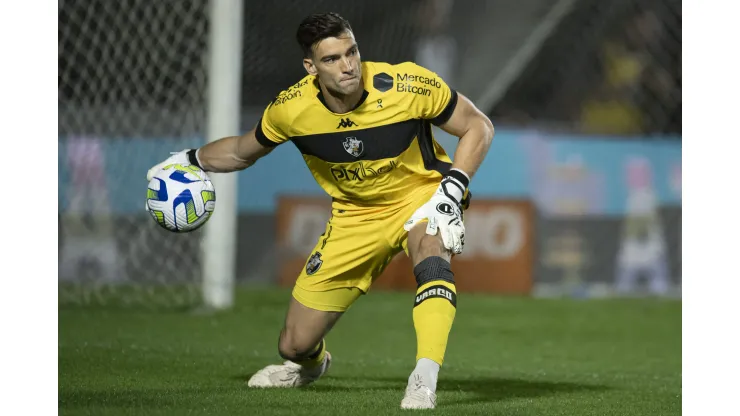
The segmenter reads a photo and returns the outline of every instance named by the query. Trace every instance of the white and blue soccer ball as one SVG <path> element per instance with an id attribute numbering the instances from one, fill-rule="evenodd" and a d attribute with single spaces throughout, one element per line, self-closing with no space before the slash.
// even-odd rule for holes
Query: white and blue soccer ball
<path id="1" fill-rule="evenodd" d="M 164 166 L 151 180 L 148 185 L 146 207 L 149 212 L 158 224 L 169 231 L 181 233 L 194 231 L 204 225 L 213 213 L 215 206 L 215 190 L 213 184 L 204 171 L 193 165 L 172 164 Z"/>

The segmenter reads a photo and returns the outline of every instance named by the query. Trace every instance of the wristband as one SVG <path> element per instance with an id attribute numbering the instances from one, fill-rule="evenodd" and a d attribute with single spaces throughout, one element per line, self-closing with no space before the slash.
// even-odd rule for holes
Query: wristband
<path id="1" fill-rule="evenodd" d="M 447 197 L 455 201 L 458 205 L 462 204 L 466 194 L 467 186 L 469 182 L 469 178 L 461 171 L 457 170 L 451 170 L 446 174 L 444 175 L 440 185 L 441 189 Z"/>
<path id="2" fill-rule="evenodd" d="M 456 169 L 450 169 L 445 175 L 446 177 L 450 177 L 455 179 L 460 182 L 464 189 L 467 189 L 469 185 L 470 179 L 466 173 L 461 170 L 454 168 Z"/>
<path id="3" fill-rule="evenodd" d="M 191 165 L 195 165 L 196 166 L 202 170 L 204 170 L 198 159 L 197 154 L 198 149 L 189 149 L 187 153 L 188 158 Z"/>

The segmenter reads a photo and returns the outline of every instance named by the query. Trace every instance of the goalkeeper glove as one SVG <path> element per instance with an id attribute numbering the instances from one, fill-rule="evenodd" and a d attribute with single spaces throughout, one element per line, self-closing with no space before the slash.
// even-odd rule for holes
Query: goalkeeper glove
<path id="1" fill-rule="evenodd" d="M 443 178 L 435 193 L 430 200 L 417 210 L 404 225 L 405 231 L 410 231 L 416 224 L 426 220 L 427 222 L 426 233 L 430 235 L 440 234 L 445 248 L 454 254 L 461 254 L 464 246 L 465 229 L 463 222 L 463 210 L 469 207 L 471 195 L 467 188 L 469 181 L 468 175 L 457 169 L 451 169 Z"/>
<path id="2" fill-rule="evenodd" d="M 186 149 L 179 152 L 172 152 L 170 157 L 149 169 L 147 173 L 147 181 L 151 181 L 154 176 L 165 166 L 174 164 L 187 165 L 194 165 L 202 170 L 202 166 L 199 161 L 197 155 L 197 149 Z"/>
<path id="3" fill-rule="evenodd" d="M 147 182 L 150 182 L 152 179 L 163 167 L 174 164 L 187 165 L 194 165 L 202 169 L 197 157 L 197 149 L 186 149 L 179 152 L 172 152 L 170 157 L 149 169 L 147 173 Z M 148 211 L 150 206 L 146 203 L 144 208 Z"/>

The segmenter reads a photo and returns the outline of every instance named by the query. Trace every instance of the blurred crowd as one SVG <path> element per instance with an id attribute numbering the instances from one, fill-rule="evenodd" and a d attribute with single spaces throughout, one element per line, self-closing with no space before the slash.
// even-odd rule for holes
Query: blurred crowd
<path id="1" fill-rule="evenodd" d="M 671 62 L 677 57 L 669 55 L 680 53 L 680 45 L 671 36 L 665 23 L 657 13 L 649 8 L 637 11 L 613 34 L 604 39 L 598 52 L 598 70 L 600 77 L 580 108 L 579 121 L 585 133 L 631 135 L 644 133 L 679 132 L 681 123 L 681 66 Z"/>
<path id="2" fill-rule="evenodd" d="M 681 135 L 681 13 L 680 2 L 673 0 L 627 0 L 616 2 L 592 0 L 579 0 L 543 45 L 536 56 L 492 111 L 492 115 L 502 122 L 519 126 L 544 125 L 550 129 L 601 135 L 628 136 Z"/>
<path id="3" fill-rule="evenodd" d="M 681 0 L 575 0 L 534 55 L 491 108 L 482 108 L 500 124 L 615 135 L 677 134 L 681 128 Z M 155 2 L 106 2 L 98 0 L 77 0 L 60 3 L 59 74 L 60 134 L 139 134 L 147 136 L 189 134 L 203 130 L 207 67 L 208 0 L 184 0 L 176 4 L 174 12 L 153 20 L 162 6 Z M 260 109 L 280 91 L 304 75 L 294 37 L 296 24 L 308 13 L 334 9 L 348 19 L 357 33 L 364 59 L 392 62 L 414 61 L 435 71 L 452 86 L 460 86 L 472 97 L 494 81 L 513 54 L 525 47 L 529 37 L 562 2 L 531 0 L 524 2 L 492 0 L 378 0 L 350 3 L 339 0 L 317 0 L 313 2 L 247 2 L 243 11 L 242 110 Z M 99 120 L 127 120 L 109 129 Z"/>

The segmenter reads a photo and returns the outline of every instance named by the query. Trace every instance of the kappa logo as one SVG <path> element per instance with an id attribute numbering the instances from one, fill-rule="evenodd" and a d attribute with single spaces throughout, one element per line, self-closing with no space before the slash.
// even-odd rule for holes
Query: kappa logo
<path id="1" fill-rule="evenodd" d="M 323 260 L 321 259 L 322 255 L 321 253 L 317 251 L 311 256 L 307 262 L 306 267 L 306 275 L 312 275 L 318 271 L 323 263 Z"/>
<path id="2" fill-rule="evenodd" d="M 358 126 L 357 124 L 350 119 L 348 118 L 344 118 L 346 119 L 340 119 L 340 121 L 337 127 L 336 126 L 337 129 L 342 128 L 347 128 L 351 127 Z"/>
<path id="3" fill-rule="evenodd" d="M 343 143 L 344 148 L 351 156 L 358 157 L 364 153 L 364 147 L 363 142 L 355 137 L 347 137 Z"/>

